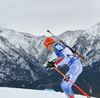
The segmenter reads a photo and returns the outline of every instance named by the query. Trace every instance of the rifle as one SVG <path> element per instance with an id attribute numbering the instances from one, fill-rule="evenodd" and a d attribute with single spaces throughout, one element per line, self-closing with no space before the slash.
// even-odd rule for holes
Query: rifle
<path id="1" fill-rule="evenodd" d="M 84 60 L 87 61 L 83 56 L 78 53 L 70 47 L 62 40 L 59 39 L 48 30 L 46 31 L 48 32 L 52 35 L 60 42 L 64 45 L 68 47 L 74 54 L 76 54 Z"/>

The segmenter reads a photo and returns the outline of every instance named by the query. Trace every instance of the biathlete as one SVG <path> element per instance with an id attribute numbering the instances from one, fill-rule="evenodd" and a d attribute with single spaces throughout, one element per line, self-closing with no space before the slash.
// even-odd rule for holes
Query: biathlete
<path id="1" fill-rule="evenodd" d="M 44 44 L 45 48 L 52 52 L 56 52 L 55 53 L 59 59 L 56 63 L 52 62 L 53 61 L 48 61 L 48 65 L 51 67 L 56 67 L 66 64 L 69 68 L 69 69 L 65 76 L 69 79 L 74 83 L 78 77 L 81 73 L 83 69 L 82 65 L 81 64 L 79 59 L 75 56 L 74 55 L 72 51 L 67 47 L 61 44 L 55 42 L 53 38 L 48 37 L 45 41 Z M 61 85 L 62 90 L 63 90 L 68 98 L 75 98 L 74 93 L 71 88 L 73 84 L 65 78 L 63 78 Z"/>

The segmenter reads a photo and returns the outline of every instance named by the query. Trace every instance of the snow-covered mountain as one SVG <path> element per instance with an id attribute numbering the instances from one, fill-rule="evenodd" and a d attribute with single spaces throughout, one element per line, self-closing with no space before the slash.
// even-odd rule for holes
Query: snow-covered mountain
<path id="1" fill-rule="evenodd" d="M 56 56 L 52 53 L 51 53 L 44 48 L 44 41 L 47 37 L 43 35 L 44 36 L 35 36 L 28 33 L 24 33 L 16 31 L 10 29 L 6 29 L 0 28 L 0 85 L 3 86 L 8 86 L 23 87 L 27 87 L 28 89 L 28 85 L 34 82 L 34 81 L 38 81 L 39 79 L 44 78 L 43 82 L 41 83 L 44 83 L 45 77 L 46 77 L 50 74 L 46 68 L 46 62 L 49 60 L 53 60 L 55 57 Z M 99 65 L 100 59 L 99 61 L 100 55 L 100 23 L 97 23 L 96 25 L 86 30 L 67 31 L 58 36 L 56 36 L 60 39 L 61 39 L 67 43 L 65 44 L 67 44 L 74 49 L 85 58 L 87 59 L 87 62 L 86 62 L 80 58 L 81 61 L 86 70 L 84 71 L 83 76 L 86 79 L 88 79 L 87 74 L 86 76 L 87 68 L 90 75 L 89 77 L 90 77 L 94 74 L 99 76 L 100 74 L 100 69 Z M 98 79 L 100 81 L 96 76 L 93 81 L 93 79 L 91 77 L 92 80 L 88 80 L 88 82 L 92 82 L 95 81 L 95 79 Z M 56 42 L 58 42 L 57 39 L 54 38 Z M 61 81 L 60 79 L 59 83 Z M 41 85 L 43 86 L 45 84 Z M 37 88 L 40 86 L 36 87 Z"/>
<path id="2" fill-rule="evenodd" d="M 63 40 L 64 41 L 71 47 L 74 47 L 72 48 L 78 51 L 76 52 L 78 52 L 88 60 L 88 62 L 82 64 L 84 65 L 82 66 L 86 66 L 93 63 L 94 62 L 99 61 L 100 53 L 99 49 L 100 43 L 100 23 L 97 24 L 91 28 L 86 30 L 67 31 L 58 36 L 58 38 Z M 46 59 L 47 61 L 49 57 L 50 59 L 50 57 L 52 53 L 50 53 L 45 49 L 43 44 L 45 39 L 47 38 L 44 36 L 36 36 L 26 33 L 19 32 L 12 30 L 6 29 L 2 29 L 1 27 L 0 32 L 0 36 L 3 37 L 11 44 L 16 48 L 19 50 L 24 50 L 29 56 L 30 58 L 31 56 L 31 60 L 37 59 L 38 60 L 42 62 L 40 63 L 45 63 Z M 49 53 L 50 55 L 46 55 Z M 57 41 L 55 38 L 54 39 Z"/>
<path id="3" fill-rule="evenodd" d="M 45 67 L 43 67 L 40 63 L 37 58 L 36 58 L 39 53 L 35 46 L 37 46 L 34 44 L 36 44 L 34 40 L 36 39 L 36 37 L 29 35 L 31 34 L 26 34 L 18 32 L 11 30 L 4 29 L 0 29 L 0 83 L 9 83 L 9 81 L 21 81 L 32 82 L 42 77 L 47 73 Z M 38 45 L 37 47 L 39 47 Z"/>

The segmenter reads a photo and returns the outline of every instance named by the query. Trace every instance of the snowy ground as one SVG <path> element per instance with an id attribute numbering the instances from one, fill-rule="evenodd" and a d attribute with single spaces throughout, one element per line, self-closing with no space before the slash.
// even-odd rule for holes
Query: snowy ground
<path id="1" fill-rule="evenodd" d="M 0 98 L 67 98 L 65 94 L 60 92 L 49 91 L 45 90 L 46 91 L 36 90 L 22 89 L 10 88 L 6 88 L 0 87 Z M 85 96 L 79 95 L 75 95 L 75 98 L 88 98 Z M 95 97 L 90 97 L 93 98 L 97 98 Z"/>

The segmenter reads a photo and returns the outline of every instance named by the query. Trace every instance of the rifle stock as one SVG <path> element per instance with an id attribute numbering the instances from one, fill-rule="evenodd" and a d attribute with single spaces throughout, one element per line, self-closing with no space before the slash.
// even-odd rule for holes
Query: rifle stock
<path id="1" fill-rule="evenodd" d="M 59 40 L 59 42 L 60 42 L 64 45 L 68 47 L 72 52 L 76 54 L 80 57 L 86 61 L 87 61 L 83 56 L 78 53 L 66 44 L 63 40 Z"/>
<path id="2" fill-rule="evenodd" d="M 60 42 L 64 45 L 68 47 L 73 53 L 76 53 L 76 51 L 74 50 L 66 44 L 63 40 L 59 40 L 59 42 Z"/>

